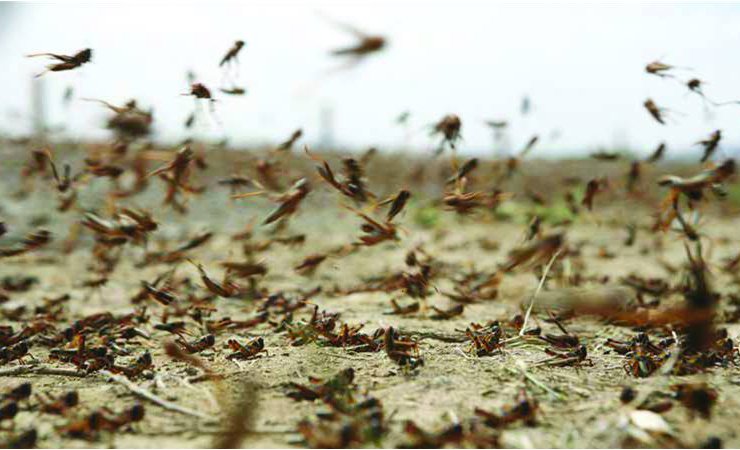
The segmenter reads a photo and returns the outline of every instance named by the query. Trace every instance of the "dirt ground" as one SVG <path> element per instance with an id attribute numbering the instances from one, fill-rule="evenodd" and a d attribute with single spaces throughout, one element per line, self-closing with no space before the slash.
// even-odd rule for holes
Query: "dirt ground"
<path id="1" fill-rule="evenodd" d="M 501 431 L 500 445 L 511 447 L 701 446 L 711 437 L 719 437 L 726 447 L 740 447 L 740 373 L 734 365 L 691 376 L 657 375 L 637 379 L 624 371 L 625 358 L 604 346 L 607 338 L 630 339 L 636 331 L 593 318 L 574 318 L 564 323 L 586 345 L 592 365 L 556 367 L 538 364 L 548 358 L 545 343 L 534 338 L 516 342 L 489 356 L 478 357 L 469 352 L 469 341 L 447 342 L 440 335 L 462 336 L 469 324 L 508 319 L 524 311 L 539 280 L 539 271 L 519 270 L 504 276 L 495 299 L 465 305 L 463 314 L 447 320 L 432 320 L 426 311 L 408 316 L 388 315 L 391 298 L 405 304 L 412 300 L 401 291 L 333 295 L 334 288 L 350 289 L 368 278 L 408 270 L 403 259 L 411 249 L 422 247 L 427 254 L 459 271 L 496 272 L 511 250 L 522 245 L 527 229 L 527 217 L 476 214 L 464 218 L 440 209 L 429 221 L 421 217 L 430 212 L 423 194 L 396 220 L 402 227 L 399 240 L 327 260 L 310 276 L 297 275 L 292 268 L 306 256 L 357 240 L 360 220 L 348 210 L 338 207 L 337 195 L 315 181 L 316 190 L 281 234 L 306 233 L 306 243 L 295 248 L 275 244 L 257 256 L 270 270 L 257 284 L 271 292 L 295 293 L 321 287 L 323 291 L 309 300 L 323 310 L 340 313 L 340 323 L 363 324 L 365 333 L 389 325 L 417 339 L 424 366 L 411 370 L 400 367 L 383 352 L 362 353 L 311 343 L 294 347 L 286 334 L 265 323 L 243 331 L 217 333 L 215 346 L 198 354 L 214 372 L 224 375 L 223 381 L 186 381 L 200 372 L 163 354 L 162 343 L 173 335 L 153 328 L 161 307 L 151 302 L 152 323 L 140 325 L 152 339 L 136 338 L 128 344 L 134 353 L 125 362 L 147 349 L 154 357 L 154 370 L 131 381 L 162 398 L 201 413 L 203 418 L 171 411 L 134 396 L 130 390 L 97 372 L 83 377 L 29 374 L 0 377 L 0 393 L 29 380 L 35 392 L 58 395 L 72 389 L 79 392 L 80 404 L 66 417 L 41 414 L 22 405 L 11 431 L 0 431 L 0 443 L 31 426 L 37 428 L 40 447 L 209 447 L 222 431 L 226 407 L 239 402 L 246 387 L 255 382 L 258 399 L 253 425 L 240 444 L 244 447 L 304 446 L 296 424 L 327 408 L 319 402 L 297 402 L 286 396 L 286 382 L 308 383 L 308 377 L 329 378 L 344 368 L 354 368 L 356 385 L 381 400 L 389 428 L 380 445 L 393 448 L 409 441 L 402 428 L 409 419 L 430 432 L 473 416 L 475 407 L 493 411 L 512 403 L 522 388 L 540 404 L 535 427 L 517 423 Z M 580 249 L 579 263 L 569 269 L 582 274 L 585 288 L 602 286 L 594 278 L 608 276 L 608 284 L 618 284 L 630 273 L 680 283 L 681 273 L 670 273 L 666 267 L 682 265 L 686 259 L 684 241 L 678 233 L 652 234 L 649 208 L 598 205 L 592 213 L 584 212 L 567 225 L 543 224 L 544 231 L 563 230 L 568 245 Z M 69 256 L 60 254 L 58 240 L 50 248 L 0 261 L 0 277 L 23 275 L 39 279 L 29 291 L 16 293 L 1 307 L 8 311 L 22 305 L 31 310 L 45 299 L 68 293 L 63 324 L 96 312 L 132 313 L 131 297 L 141 289 L 140 280 L 152 280 L 171 267 L 163 264 L 136 268 L 145 250 L 127 246 L 123 260 L 100 289 L 80 288 L 91 259 L 89 233 Z M 137 199 L 134 205 L 152 209 L 161 225 L 150 245 L 172 245 L 206 229 L 215 232 L 215 238 L 188 254 L 218 280 L 223 275 L 219 262 L 240 258 L 241 246 L 229 237 L 252 220 L 261 220 L 274 205 L 263 199 L 228 200 L 228 189 L 216 188 L 190 200 L 191 214 L 185 218 L 162 208 L 153 199 Z M 633 386 L 641 395 L 655 392 L 670 393 L 672 384 L 705 381 L 719 393 L 711 420 L 695 416 L 678 402 L 662 415 L 670 430 L 651 441 L 627 441 L 634 428 L 627 422 L 633 404 L 623 405 L 619 399 L 623 386 Z M 735 256 L 740 246 L 734 217 L 708 212 L 701 229 L 712 238 L 705 254 L 724 308 L 728 295 L 738 291 L 733 276 L 719 269 L 724 258 Z M 42 189 L 21 202 L 3 194 L 2 216 L 14 236 L 50 215 L 45 226 L 61 238 L 81 213 L 58 215 Z M 59 428 L 103 405 L 117 412 L 139 402 L 147 408 L 144 419 L 129 430 L 103 434 L 93 441 L 62 437 Z M 234 337 L 241 341 L 262 336 L 268 353 L 249 361 L 227 360 L 226 341 Z M 242 320 L 254 316 L 256 300 L 215 298 L 216 316 Z M 443 277 L 432 281 L 433 290 L 421 306 L 447 309 L 455 304 L 442 293 L 451 291 L 453 280 Z M 73 369 L 74 365 L 48 360 L 49 348 L 34 344 L 25 363 Z M 535 307 L 532 322 L 548 333 L 559 333 L 541 307 Z M 196 268 L 185 262 L 178 264 L 177 277 L 187 277 L 203 289 Z M 564 287 L 564 277 L 554 276 L 544 286 L 542 298 Z M 625 247 L 626 222 L 637 224 L 636 242 Z M 256 226 L 254 240 L 270 238 L 269 227 Z M 31 311 L 18 320 L 3 320 L 3 324 L 22 328 Z M 737 341 L 740 325 L 720 324 Z M 529 213 L 536 207 L 521 199 L 511 201 Z M 667 330 L 649 330 L 656 339 L 671 336 Z M 0 372 L 21 364 L 16 360 L 0 367 Z M 209 173 L 205 180 L 212 186 L 218 175 Z M 677 302 L 681 296 L 672 295 L 664 302 Z M 310 308 L 296 315 L 308 318 Z M 5 183 L 6 195 L 15 190 Z"/>

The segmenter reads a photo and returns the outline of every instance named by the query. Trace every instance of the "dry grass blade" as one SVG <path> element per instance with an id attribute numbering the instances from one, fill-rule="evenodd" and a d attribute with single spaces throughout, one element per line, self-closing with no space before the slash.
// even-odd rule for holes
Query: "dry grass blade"
<path id="1" fill-rule="evenodd" d="M 149 401 L 165 409 L 194 417 L 211 421 L 215 421 L 215 418 L 206 414 L 176 404 L 163 399 L 159 397 L 147 390 L 135 384 L 124 377 L 112 373 L 106 370 L 101 370 L 99 373 L 107 377 L 113 381 L 125 387 L 135 395 L 141 398 Z"/>
<path id="2" fill-rule="evenodd" d="M 558 249 L 553 255 L 548 263 L 545 267 L 541 278 L 539 283 L 534 293 L 533 294 L 528 307 L 521 327 L 519 332 L 519 336 L 523 336 L 526 329 L 533 308 L 538 294 L 544 285 L 549 272 L 552 266 L 557 258 L 561 253 L 561 249 Z"/>

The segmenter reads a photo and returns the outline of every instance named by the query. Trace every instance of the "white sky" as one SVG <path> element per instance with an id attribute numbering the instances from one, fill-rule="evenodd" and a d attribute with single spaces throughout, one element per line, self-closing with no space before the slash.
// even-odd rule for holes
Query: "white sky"
<path id="1" fill-rule="evenodd" d="M 45 60 L 23 57 L 34 52 L 72 53 L 85 47 L 94 48 L 93 62 L 73 72 L 46 74 L 50 123 L 66 123 L 70 137 L 103 136 L 104 110 L 92 103 L 77 101 L 65 112 L 60 103 L 65 86 L 72 84 L 78 97 L 95 97 L 119 103 L 134 97 L 144 106 L 154 105 L 157 138 L 176 141 L 186 136 L 182 123 L 193 107 L 193 99 L 178 95 L 187 90 L 185 72 L 190 68 L 215 92 L 222 76 L 216 63 L 236 39 L 244 39 L 240 75 L 249 93 L 243 97 L 218 96 L 217 112 L 224 125 L 198 129 L 199 137 L 228 137 L 235 143 L 284 140 L 296 128 L 303 126 L 307 143 L 318 140 L 320 108 L 330 105 L 334 112 L 334 137 L 338 143 L 360 148 L 372 145 L 395 148 L 404 143 L 404 131 L 392 122 L 403 110 L 411 110 L 411 144 L 422 150 L 433 146 L 425 127 L 449 112 L 459 114 L 463 121 L 464 151 L 486 151 L 492 141 L 483 119 L 509 119 L 513 146 L 520 147 L 536 132 L 542 135 L 540 154 L 553 155 L 562 150 L 587 152 L 599 146 L 627 145 L 646 153 L 664 139 L 675 154 L 700 154 L 692 144 L 719 127 L 723 130 L 725 148 L 740 146 L 740 105 L 718 109 L 713 119 L 705 117 L 701 100 L 679 83 L 646 75 L 643 65 L 655 59 L 694 69 L 677 73 L 683 78 L 695 76 L 707 81 L 706 94 L 720 100 L 740 99 L 740 5 L 667 5 L 508 4 L 458 1 L 419 2 L 275 1 L 229 3 L 86 5 L 2 5 L 0 18 L 0 129 L 17 133 L 28 129 L 30 76 L 44 68 Z M 390 39 L 388 50 L 347 71 L 324 75 L 338 63 L 327 54 L 330 49 L 352 43 L 354 38 L 325 21 L 318 12 Z M 641 103 L 648 97 L 677 112 L 666 127 L 650 119 Z M 530 95 L 534 111 L 525 118 L 518 113 L 521 97 Z M 554 130 L 561 131 L 558 139 L 549 138 Z"/>

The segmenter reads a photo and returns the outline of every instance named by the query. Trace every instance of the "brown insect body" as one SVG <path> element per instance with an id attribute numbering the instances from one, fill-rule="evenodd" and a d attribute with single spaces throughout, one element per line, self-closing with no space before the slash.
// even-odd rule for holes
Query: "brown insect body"
<path id="1" fill-rule="evenodd" d="M 30 57 L 46 56 L 53 59 L 60 61 L 60 62 L 48 65 L 46 71 L 40 73 L 35 77 L 39 77 L 50 71 L 53 72 L 66 71 L 75 69 L 91 61 L 92 55 L 92 49 L 86 48 L 72 55 L 68 55 L 49 53 L 43 53 L 27 55 Z"/>

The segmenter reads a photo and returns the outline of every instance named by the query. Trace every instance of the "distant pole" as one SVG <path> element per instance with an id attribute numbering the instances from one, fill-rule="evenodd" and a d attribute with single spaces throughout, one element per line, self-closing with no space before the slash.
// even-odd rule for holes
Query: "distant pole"
<path id="1" fill-rule="evenodd" d="M 322 105 L 320 112 L 320 133 L 319 144 L 322 150 L 332 149 L 334 146 L 334 113 L 333 108 L 329 105 Z"/>
<path id="2" fill-rule="evenodd" d="M 45 87 L 43 79 L 34 77 L 31 81 L 31 113 L 33 130 L 32 131 L 34 137 L 38 139 L 44 139 L 47 131 L 46 121 L 45 98 Z"/>

